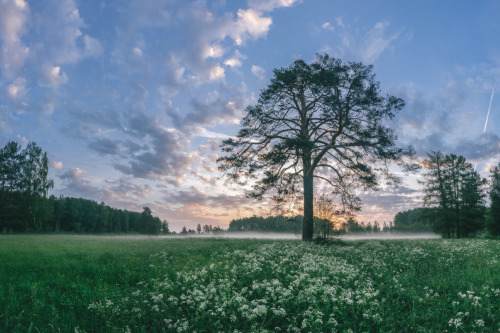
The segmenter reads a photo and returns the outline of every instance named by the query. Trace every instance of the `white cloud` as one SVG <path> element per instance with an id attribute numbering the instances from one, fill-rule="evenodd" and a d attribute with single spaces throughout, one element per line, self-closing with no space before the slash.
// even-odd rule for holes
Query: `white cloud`
<path id="1" fill-rule="evenodd" d="M 210 81 L 223 80 L 225 76 L 225 73 L 224 68 L 218 65 L 216 65 L 210 69 L 209 79 Z"/>
<path id="2" fill-rule="evenodd" d="M 26 24 L 28 19 L 29 9 L 25 1 L 21 0 L 2 0 L 0 3 L 0 35 L 3 41 L 3 44 L 1 50 L 1 65 L 4 75 L 10 77 L 15 76 L 24 63 L 29 53 L 29 48 L 22 43 L 21 38 L 26 29 Z"/>
<path id="3" fill-rule="evenodd" d="M 227 59 L 224 61 L 224 65 L 231 67 L 233 69 L 234 69 L 241 66 L 242 64 L 242 60 L 247 58 L 246 57 L 246 56 L 242 54 L 237 50 L 236 50 L 231 57 Z"/>
<path id="4" fill-rule="evenodd" d="M 295 0 L 249 0 L 247 5 L 251 8 L 261 11 L 270 11 L 276 8 L 283 7 L 290 7 L 297 3 L 299 1 Z"/>
<path id="5" fill-rule="evenodd" d="M 83 59 L 90 57 L 98 57 L 102 52 L 102 47 L 98 40 L 82 32 L 86 27 L 74 0 L 53 0 L 48 2 L 48 5 L 42 13 L 43 19 L 40 23 L 40 28 L 44 36 L 45 42 L 45 46 L 41 52 L 48 58 L 47 61 L 57 64 L 75 63 Z"/>
<path id="6" fill-rule="evenodd" d="M 66 83 L 68 79 L 67 75 L 63 72 L 59 66 L 45 65 L 42 69 L 42 71 L 39 83 L 42 86 L 56 88 L 60 85 Z"/>
<path id="7" fill-rule="evenodd" d="M 56 162 L 56 161 L 52 163 L 52 167 L 57 170 L 61 170 L 63 166 L 63 163 L 59 161 L 60 162 Z"/>
<path id="8" fill-rule="evenodd" d="M 207 138 L 218 139 L 225 139 L 232 138 L 232 136 L 222 133 L 221 133 L 210 131 L 202 127 L 197 127 L 195 132 L 195 136 L 203 137 Z"/>
<path id="9" fill-rule="evenodd" d="M 205 83 L 216 82 L 223 82 L 225 78 L 225 72 L 224 68 L 219 65 L 214 65 L 199 71 L 196 75 L 191 76 L 191 78 L 196 85 L 207 84 Z"/>
<path id="10" fill-rule="evenodd" d="M 386 28 L 391 24 L 388 22 L 378 22 L 369 32 L 365 40 L 362 45 L 361 52 L 361 56 L 364 61 L 370 63 L 374 62 L 390 45 L 392 41 L 396 40 L 400 34 L 399 32 L 393 34 L 389 36 L 386 36 Z"/>
<path id="11" fill-rule="evenodd" d="M 328 22 L 326 22 L 322 24 L 322 28 L 326 30 L 333 31 L 334 29 L 334 27 Z"/>
<path id="12" fill-rule="evenodd" d="M 13 83 L 7 87 L 7 94 L 10 98 L 15 99 L 16 99 L 20 98 L 24 96 L 26 91 L 26 81 L 24 78 L 20 77 L 15 79 Z"/>
<path id="13" fill-rule="evenodd" d="M 252 74 L 261 80 L 265 80 L 266 76 L 265 75 L 265 71 L 263 68 L 256 65 L 252 65 L 251 70 Z"/>
<path id="14" fill-rule="evenodd" d="M 210 45 L 206 45 L 203 51 L 203 57 L 204 59 L 209 58 L 219 58 L 223 56 L 225 52 L 223 48 L 219 45 L 217 44 L 214 44 Z"/>
<path id="15" fill-rule="evenodd" d="M 232 68 L 239 67 L 241 67 L 242 64 L 240 59 L 236 58 L 229 58 L 224 61 L 224 65 L 228 66 Z"/>
<path id="16" fill-rule="evenodd" d="M 254 39 L 265 36 L 269 30 L 272 20 L 270 17 L 263 17 L 261 12 L 253 9 L 249 9 L 245 10 L 239 9 L 237 15 L 238 18 L 235 25 L 235 29 L 230 33 L 234 40 L 237 45 L 242 45 L 247 38 L 252 38 Z"/>
<path id="17" fill-rule="evenodd" d="M 143 54 L 143 52 L 140 48 L 136 47 L 135 46 L 132 50 L 133 55 L 138 58 L 141 58 Z"/>

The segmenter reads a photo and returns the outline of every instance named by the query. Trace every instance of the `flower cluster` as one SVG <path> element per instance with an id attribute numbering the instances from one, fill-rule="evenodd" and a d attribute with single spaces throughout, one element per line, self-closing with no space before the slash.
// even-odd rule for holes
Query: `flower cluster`
<path id="1" fill-rule="evenodd" d="M 195 270 L 180 270 L 173 274 L 152 277 L 149 281 L 140 282 L 135 290 L 126 297 L 89 304 L 89 309 L 100 315 L 112 314 L 116 326 L 160 331 L 193 332 L 247 332 L 338 332 L 383 331 L 397 327 L 402 330 L 415 327 L 425 331 L 423 324 L 394 322 L 394 316 L 390 316 L 391 311 L 421 311 L 421 318 L 433 318 L 432 305 L 442 305 L 450 310 L 448 319 L 442 320 L 441 329 L 481 331 L 495 323 L 496 309 L 491 309 L 491 304 L 498 304 L 499 288 L 486 285 L 477 290 L 458 291 L 451 294 L 449 286 L 415 286 L 411 284 L 421 274 L 436 274 L 426 270 L 425 260 L 433 260 L 431 253 L 418 243 L 372 241 L 346 246 L 328 246 L 292 241 L 279 241 L 272 243 L 261 244 L 249 249 L 214 253 L 211 261 Z M 440 242 L 433 245 L 441 251 L 458 255 L 450 261 L 439 262 L 444 272 L 463 260 L 463 256 L 474 256 L 487 249 L 475 242 L 470 243 L 470 252 L 465 251 L 467 243 Z M 165 265 L 169 265 L 167 255 Z"/>

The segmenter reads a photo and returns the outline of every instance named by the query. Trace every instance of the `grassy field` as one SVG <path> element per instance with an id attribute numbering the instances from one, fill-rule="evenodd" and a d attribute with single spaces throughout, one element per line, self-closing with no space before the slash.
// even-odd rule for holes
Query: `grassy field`
<path id="1" fill-rule="evenodd" d="M 75 236 L 10 236 L 0 236 L 0 331 L 11 332 L 306 332 L 500 332 L 500 242 L 496 240 L 412 240 L 354 241 L 319 244 L 288 240 L 173 239 Z"/>

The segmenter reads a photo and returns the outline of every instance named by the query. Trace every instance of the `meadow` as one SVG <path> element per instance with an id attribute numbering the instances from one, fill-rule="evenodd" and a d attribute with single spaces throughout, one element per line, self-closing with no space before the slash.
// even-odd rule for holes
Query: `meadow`
<path id="1" fill-rule="evenodd" d="M 496 240 L 473 239 L 469 240 L 387 240 L 304 242 L 296 240 L 219 239 L 209 238 L 172 239 L 141 237 L 137 238 L 96 236 L 18 235 L 0 235 L 0 331 L 5 332 L 421 332 L 500 332 L 500 242 Z"/>

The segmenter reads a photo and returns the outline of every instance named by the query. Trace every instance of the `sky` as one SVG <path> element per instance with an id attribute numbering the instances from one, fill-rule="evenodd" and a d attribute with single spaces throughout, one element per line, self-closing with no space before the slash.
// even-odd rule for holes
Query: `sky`
<path id="1" fill-rule="evenodd" d="M 344 60 L 372 64 L 382 92 L 404 98 L 406 105 L 392 125 L 398 137 L 398 146 L 413 145 L 420 159 L 433 149 L 465 156 L 485 178 L 490 167 L 500 162 L 500 95 L 500 52 L 500 2 L 495 0 L 473 1 L 442 0 L 405 1 L 393 0 L 353 1 L 312 0 L 185 1 L 179 0 L 0 0 L 0 147 L 13 140 L 23 144 L 34 141 L 47 153 L 50 161 L 49 177 L 56 183 L 50 194 L 87 198 L 119 208 L 138 211 L 147 206 L 174 230 L 204 224 L 227 226 L 233 218 L 270 214 L 271 203 L 245 198 L 243 190 L 224 181 L 216 165 L 221 140 L 236 134 L 246 106 L 253 104 L 272 78 L 273 69 L 287 67 L 296 59 L 312 62 L 319 52 Z M 390 221 L 397 212 L 422 206 L 417 175 L 405 176 L 400 188 L 384 187 L 379 191 L 359 193 L 364 202 L 358 219 L 365 221 Z M 490 100 L 491 106 L 487 126 L 484 131 Z"/>

